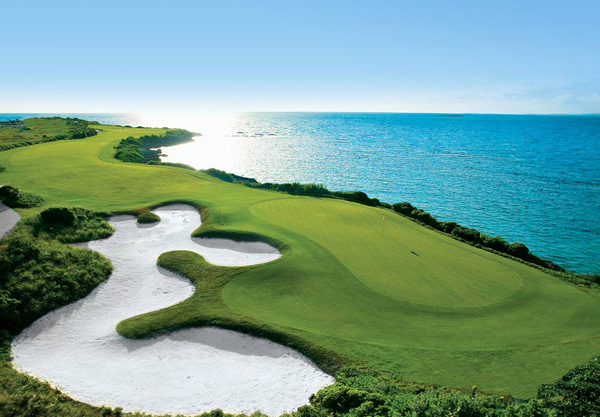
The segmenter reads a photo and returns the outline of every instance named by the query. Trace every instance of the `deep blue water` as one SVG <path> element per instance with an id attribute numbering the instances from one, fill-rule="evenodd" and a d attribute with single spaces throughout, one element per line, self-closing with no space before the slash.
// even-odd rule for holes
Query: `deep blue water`
<path id="1" fill-rule="evenodd" d="M 600 116 L 466 115 L 459 117 L 427 114 L 326 113 L 252 113 L 231 115 L 78 115 L 107 123 L 152 126 L 181 127 L 203 133 L 193 144 L 164 149 L 170 160 L 188 163 L 199 168 L 214 167 L 262 181 L 281 182 L 297 181 L 322 183 L 331 189 L 360 190 L 385 202 L 407 201 L 431 213 L 440 220 L 451 220 L 492 235 L 499 235 L 510 241 L 522 241 L 535 253 L 566 268 L 580 272 L 600 273 Z M 0 119 L 13 118 L 18 115 L 0 115 Z"/>

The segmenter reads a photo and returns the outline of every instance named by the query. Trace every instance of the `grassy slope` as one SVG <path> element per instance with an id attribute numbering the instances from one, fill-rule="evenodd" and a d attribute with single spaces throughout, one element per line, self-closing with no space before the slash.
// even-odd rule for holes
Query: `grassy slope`
<path id="1" fill-rule="evenodd" d="M 121 330 L 132 336 L 156 331 L 162 326 L 179 326 L 220 320 L 229 324 L 241 321 L 303 341 L 309 346 L 331 350 L 352 360 L 401 376 L 404 380 L 469 388 L 476 383 L 482 390 L 524 397 L 533 395 L 539 384 L 555 380 L 571 368 L 598 354 L 600 343 L 600 299 L 540 271 L 469 246 L 426 229 L 388 211 L 340 201 L 296 197 L 224 183 L 200 173 L 171 167 L 122 164 L 112 159 L 113 147 L 122 137 L 164 133 L 163 129 L 130 129 L 104 126 L 99 136 L 78 141 L 55 142 L 0 152 L 0 166 L 8 167 L 0 176 L 0 181 L 43 196 L 47 204 L 73 204 L 101 210 L 122 211 L 178 200 L 209 208 L 202 218 L 211 220 L 203 229 L 242 230 L 263 234 L 285 243 L 289 248 L 281 260 L 257 267 L 230 269 L 220 285 L 202 295 L 200 286 L 192 299 L 172 308 L 124 322 Z M 206 268 L 199 255 L 188 261 L 200 268 Z M 20 211 L 24 216 L 40 208 Z M 173 262 L 172 269 L 184 268 Z"/>
<path id="2" fill-rule="evenodd" d="M 0 145 L 10 144 L 28 141 L 33 141 L 42 139 L 44 135 L 51 137 L 68 133 L 65 119 L 57 119 L 34 118 L 32 119 L 25 119 L 24 122 L 25 126 L 31 130 L 24 130 L 12 128 L 0 128 Z"/>

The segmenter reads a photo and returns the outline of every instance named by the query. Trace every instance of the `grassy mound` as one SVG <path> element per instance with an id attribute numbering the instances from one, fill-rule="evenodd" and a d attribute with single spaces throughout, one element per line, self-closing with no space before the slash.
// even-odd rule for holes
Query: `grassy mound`
<path id="1" fill-rule="evenodd" d="M 112 266 L 108 260 L 98 253 L 64 244 L 104 237 L 112 233 L 113 229 L 103 218 L 105 213 L 94 212 L 80 208 L 49 208 L 38 215 L 24 220 L 17 227 L 0 245 L 0 329 L 7 330 L 14 334 L 36 319 L 56 308 L 83 297 L 111 274 Z"/>

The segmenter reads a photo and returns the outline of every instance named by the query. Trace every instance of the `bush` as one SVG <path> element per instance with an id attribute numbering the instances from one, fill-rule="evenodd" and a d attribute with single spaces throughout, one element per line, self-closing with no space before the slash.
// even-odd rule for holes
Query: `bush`
<path id="1" fill-rule="evenodd" d="M 10 239 L 6 250 L 7 259 L 9 265 L 16 265 L 21 262 L 26 262 L 38 258 L 40 254 L 40 250 L 32 239 L 28 238 L 23 238 L 19 239 Z"/>
<path id="2" fill-rule="evenodd" d="M 488 247 L 501 252 L 507 252 L 509 247 L 508 242 L 498 236 L 492 237 L 486 234 L 480 234 L 480 238 L 483 244 Z"/>
<path id="3" fill-rule="evenodd" d="M 410 215 L 415 209 L 416 208 L 409 203 L 407 202 L 398 202 L 400 203 L 396 203 L 392 204 L 392 208 L 395 212 L 400 213 L 406 215 Z"/>
<path id="4" fill-rule="evenodd" d="M 0 201 L 4 202 L 8 206 L 14 208 L 29 208 L 38 206 L 42 204 L 44 200 L 40 197 L 36 195 L 28 193 L 22 192 L 18 189 L 10 186 L 4 186 L 0 188 Z"/>
<path id="5" fill-rule="evenodd" d="M 370 206 L 374 206 L 373 201 L 369 198 L 367 194 L 361 191 L 337 191 L 332 193 L 333 195 L 349 201 L 355 202 Z"/>
<path id="6" fill-rule="evenodd" d="M 62 244 L 106 236 L 114 229 L 101 217 L 106 214 L 79 208 L 68 209 L 59 207 L 46 210 L 39 215 L 22 220 L 19 225 L 4 241 L 6 245 L 0 252 L 0 329 L 6 329 L 14 334 L 37 318 L 58 307 L 81 298 L 109 276 L 112 269 L 110 262 L 99 253 Z"/>
<path id="7" fill-rule="evenodd" d="M 440 223 L 440 230 L 444 231 L 446 233 L 451 234 L 454 229 L 459 226 L 458 223 L 454 222 L 444 222 Z"/>
<path id="8" fill-rule="evenodd" d="M 40 215 L 41 219 L 44 223 L 52 225 L 55 224 L 59 224 L 65 226 L 73 225 L 76 219 L 74 214 L 69 208 L 59 207 L 54 207 L 44 210 Z"/>
<path id="9" fill-rule="evenodd" d="M 345 413 L 354 408 L 360 407 L 363 403 L 370 402 L 370 408 L 383 404 L 384 400 L 380 394 L 371 393 L 344 385 L 337 383 L 326 387 L 310 397 L 310 401 L 313 406 L 325 408 L 334 413 Z"/>
<path id="10" fill-rule="evenodd" d="M 538 396 L 544 403 L 548 407 L 556 410 L 556 414 L 561 417 L 596 416 L 600 416 L 600 363 L 597 357 L 590 362 L 577 367 L 568 372 L 562 379 L 555 383 L 551 384 L 542 385 L 538 391 Z"/>
<path id="11" fill-rule="evenodd" d="M 19 199 L 20 195 L 20 190 L 16 188 L 7 185 L 3 185 L 5 186 L 0 187 L 0 199 L 4 202 L 11 202 L 16 201 Z"/>
<path id="12" fill-rule="evenodd" d="M 433 227 L 439 230 L 441 226 L 438 222 L 431 214 L 420 209 L 415 209 L 410 213 L 410 217 L 414 218 L 425 224 Z"/>
<path id="13" fill-rule="evenodd" d="M 467 228 L 460 226 L 456 226 L 451 233 L 452 236 L 456 236 L 470 242 L 479 243 L 480 241 L 480 232 L 475 229 Z"/>
<path id="14" fill-rule="evenodd" d="M 137 148 L 127 147 L 119 148 L 115 154 L 115 158 L 124 162 L 135 163 L 143 163 L 144 158 L 137 150 Z"/>
<path id="15" fill-rule="evenodd" d="M 510 244 L 508 248 L 508 253 L 516 257 L 524 259 L 529 254 L 529 250 L 523 243 L 519 242 L 515 242 L 511 244 Z"/>
<path id="16" fill-rule="evenodd" d="M 37 238 L 48 239 L 55 239 L 61 242 L 66 243 L 80 242 L 103 238 L 110 236 L 114 232 L 113 228 L 105 219 L 110 213 L 89 210 L 84 208 L 76 207 L 67 208 L 63 207 L 55 207 L 44 210 L 40 215 L 37 222 L 35 217 L 24 225 L 29 228 L 33 236 Z"/>
<path id="17" fill-rule="evenodd" d="M 88 121 L 76 118 L 67 118 L 67 125 L 69 133 L 71 139 L 80 139 L 96 135 L 97 131 L 95 129 L 89 128 L 89 123 Z"/>

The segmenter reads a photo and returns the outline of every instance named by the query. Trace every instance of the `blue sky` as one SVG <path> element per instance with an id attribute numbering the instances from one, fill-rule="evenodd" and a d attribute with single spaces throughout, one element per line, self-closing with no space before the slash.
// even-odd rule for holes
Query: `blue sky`
<path id="1" fill-rule="evenodd" d="M 22 1 L 3 6 L 0 31 L 4 52 L 0 54 L 0 112 L 89 112 L 354 111 L 525 113 L 600 113 L 600 1 L 376 1 L 167 1 L 37 2 Z"/>

